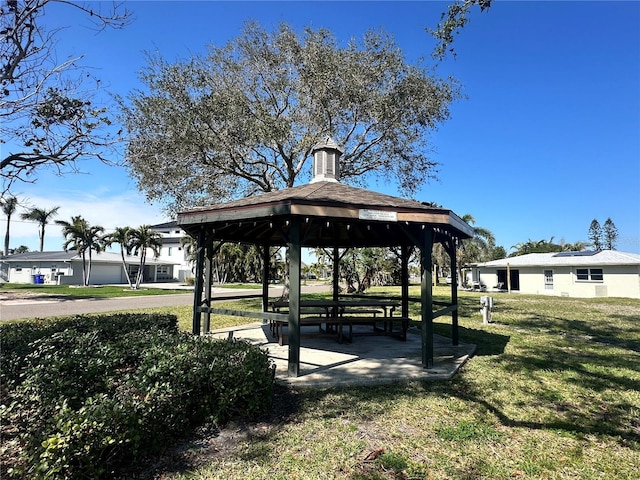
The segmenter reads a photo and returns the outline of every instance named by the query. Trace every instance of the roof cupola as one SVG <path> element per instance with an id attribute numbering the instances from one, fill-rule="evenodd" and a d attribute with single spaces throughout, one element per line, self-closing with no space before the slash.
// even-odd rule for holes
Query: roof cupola
<path id="1" fill-rule="evenodd" d="M 339 145 L 328 135 L 324 140 L 315 145 L 312 151 L 313 157 L 313 175 L 310 183 L 325 181 L 339 182 L 340 176 L 339 161 L 343 151 Z"/>

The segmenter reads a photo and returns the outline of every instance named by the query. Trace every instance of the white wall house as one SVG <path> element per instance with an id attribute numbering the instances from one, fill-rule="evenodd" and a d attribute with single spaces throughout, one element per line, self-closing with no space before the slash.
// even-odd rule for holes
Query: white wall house
<path id="1" fill-rule="evenodd" d="M 622 252 L 610 250 L 597 251 L 566 252 L 550 253 L 536 253 L 471 265 L 472 281 L 478 282 L 489 290 L 507 290 L 509 286 L 512 292 L 589 298 L 594 297 L 617 297 L 640 298 L 640 254 Z"/>
<path id="2" fill-rule="evenodd" d="M 0 281 L 12 283 L 79 284 L 83 283 L 83 268 L 81 255 L 74 251 L 55 251 L 53 252 L 31 252 L 8 256 L 0 258 Z M 90 285 L 127 283 L 120 253 L 103 252 L 92 254 Z M 157 282 L 172 279 L 174 266 L 172 263 L 148 257 L 145 264 L 143 282 Z M 139 268 L 139 257 L 134 256 L 125 257 L 128 270 L 131 276 L 136 274 Z M 36 275 L 41 276 L 42 282 L 35 280 Z"/>
<path id="3" fill-rule="evenodd" d="M 193 277 L 192 269 L 193 265 L 187 260 L 185 250 L 181 244 L 181 239 L 187 235 L 178 225 L 176 221 L 172 221 L 160 224 L 151 225 L 151 228 L 161 234 L 162 238 L 162 245 L 158 259 L 160 261 L 172 263 L 174 266 L 172 279 L 183 282 L 189 277 Z"/>

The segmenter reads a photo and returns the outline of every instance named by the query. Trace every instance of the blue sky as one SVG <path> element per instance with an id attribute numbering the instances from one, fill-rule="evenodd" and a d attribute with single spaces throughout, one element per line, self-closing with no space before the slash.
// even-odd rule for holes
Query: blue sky
<path id="1" fill-rule="evenodd" d="M 451 105 L 451 118 L 431 135 L 432 159 L 440 163 L 438 181 L 431 181 L 416 194 L 418 201 L 434 201 L 462 215 L 471 213 L 479 226 L 493 230 L 498 244 L 508 249 L 519 242 L 554 238 L 554 242 L 587 240 L 590 220 L 612 218 L 619 230 L 618 250 L 640 253 L 640 2 L 527 2 L 498 0 L 487 13 L 476 12 L 456 40 L 456 59 L 450 58 L 438 67 L 440 75 L 453 75 L 461 84 L 466 98 Z M 393 35 L 410 62 L 429 55 L 434 44 L 424 27 L 435 27 L 448 2 L 320 2 L 296 2 L 126 1 L 136 20 L 124 30 L 96 33 L 85 18 L 61 7 L 48 10 L 44 18 L 49 27 L 68 26 L 58 37 L 58 55 L 61 60 L 70 55 L 84 55 L 83 61 L 104 84 L 106 91 L 126 96 L 132 89 L 140 87 L 136 73 L 145 65 L 145 51 L 158 51 L 168 60 L 185 59 L 204 50 L 208 43 L 220 45 L 239 35 L 246 20 L 255 20 L 269 30 L 284 21 L 298 30 L 306 26 L 330 28 L 341 42 L 372 28 L 382 28 Z M 12 193 L 40 208 L 61 207 L 58 219 L 68 220 L 77 214 L 110 230 L 118 226 L 160 223 L 167 220 L 159 205 L 148 205 L 124 169 L 86 161 L 79 165 L 85 173 L 58 177 L 48 171 L 41 171 L 35 184 L 17 184 Z M 11 246 L 25 245 L 38 249 L 37 226 L 15 218 L 11 226 Z M 58 226 L 48 225 L 45 249 L 60 250 L 62 242 Z M 371 184 L 370 189 L 394 195 L 398 193 L 381 184 Z"/>

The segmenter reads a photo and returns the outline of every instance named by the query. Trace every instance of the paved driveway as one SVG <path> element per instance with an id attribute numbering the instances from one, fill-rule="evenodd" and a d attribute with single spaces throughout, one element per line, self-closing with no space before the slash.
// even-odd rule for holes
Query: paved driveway
<path id="1" fill-rule="evenodd" d="M 23 299 L 2 301 L 0 305 L 0 320 L 10 320 L 26 318 L 43 318 L 57 316 L 106 312 L 144 308 L 186 305 L 193 304 L 193 293 L 185 293 L 185 294 L 111 298 L 73 299 L 73 300 L 56 298 L 52 299 L 41 298 L 37 299 Z"/>
<path id="2" fill-rule="evenodd" d="M 27 318 L 43 318 L 55 316 L 108 312 L 144 308 L 189 305 L 193 304 L 193 291 L 187 291 L 183 294 L 157 295 L 130 297 L 79 299 L 49 298 L 42 296 L 36 298 L 0 299 L 0 320 L 11 320 Z M 222 289 L 214 288 L 213 295 L 239 295 L 253 295 L 261 293 L 259 289 Z M 328 287 L 324 286 L 303 286 L 302 291 L 326 291 Z M 270 296 L 277 297 L 281 292 L 281 287 L 275 287 L 270 290 Z"/>

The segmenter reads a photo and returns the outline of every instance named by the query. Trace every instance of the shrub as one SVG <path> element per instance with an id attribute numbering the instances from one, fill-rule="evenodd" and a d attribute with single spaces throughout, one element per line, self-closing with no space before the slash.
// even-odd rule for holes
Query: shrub
<path id="1" fill-rule="evenodd" d="M 127 333 L 155 328 L 174 332 L 178 331 L 177 317 L 173 315 L 155 314 L 115 314 L 111 315 L 85 316 L 81 315 L 58 319 L 37 319 L 30 321 L 12 323 L 0 325 L 0 382 L 9 388 L 13 387 L 18 380 L 26 359 L 36 346 L 35 341 L 68 330 L 81 333 L 92 332 L 100 332 L 101 338 L 105 340 L 112 339 Z"/>
<path id="2" fill-rule="evenodd" d="M 19 377 L 9 395 L 11 403 L 4 411 L 21 433 L 23 446 L 22 464 L 13 472 L 32 478 L 107 478 L 129 466 L 132 461 L 160 451 L 170 440 L 181 436 L 207 418 L 222 422 L 237 416 L 255 417 L 269 408 L 273 385 L 273 367 L 266 351 L 243 341 L 214 340 L 161 328 L 131 329 L 138 321 L 122 316 L 122 333 L 116 334 L 118 321 L 95 322 L 92 330 L 82 321 L 79 328 L 68 328 L 39 338 L 13 351 L 29 352 L 20 360 Z M 26 329 L 12 338 L 22 338 Z M 36 329 L 34 337 L 42 332 Z"/>

